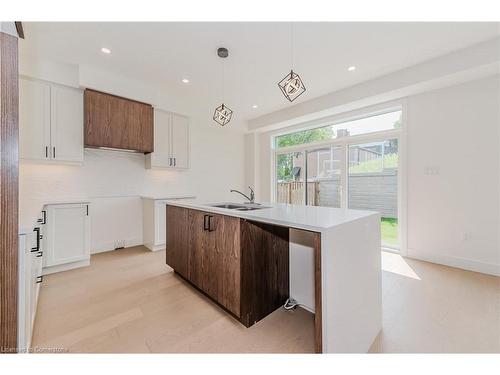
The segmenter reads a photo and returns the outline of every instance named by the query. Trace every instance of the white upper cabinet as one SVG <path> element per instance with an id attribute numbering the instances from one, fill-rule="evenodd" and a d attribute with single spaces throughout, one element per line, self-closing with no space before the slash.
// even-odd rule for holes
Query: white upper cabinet
<path id="1" fill-rule="evenodd" d="M 159 168 L 186 169 L 190 167 L 189 162 L 189 119 L 183 116 L 155 109 L 154 114 L 154 152 L 146 156 L 146 168 Z"/>
<path id="2" fill-rule="evenodd" d="M 83 92 L 80 90 L 56 86 L 51 86 L 51 136 L 52 158 L 56 160 L 79 162 L 83 161 L 84 144 L 83 143 Z"/>
<path id="3" fill-rule="evenodd" d="M 80 90 L 39 81 L 21 78 L 20 83 L 19 116 L 20 130 L 20 158 L 23 159 L 83 163 L 83 92 Z"/>
<path id="4" fill-rule="evenodd" d="M 189 168 L 189 122 L 188 118 L 181 116 L 176 115 L 172 115 L 172 121 L 171 125 L 172 133 L 172 155 L 174 167 L 179 168 L 185 169 Z"/>
<path id="5" fill-rule="evenodd" d="M 19 86 L 19 141 L 20 157 L 24 159 L 41 160 L 49 160 L 50 134 L 50 86 L 42 82 L 20 79 Z"/>

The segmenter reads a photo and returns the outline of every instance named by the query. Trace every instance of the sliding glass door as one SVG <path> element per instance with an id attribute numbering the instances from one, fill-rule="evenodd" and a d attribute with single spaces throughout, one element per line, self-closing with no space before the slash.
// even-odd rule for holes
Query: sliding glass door
<path id="1" fill-rule="evenodd" d="M 385 140 L 355 144 L 349 144 L 348 149 L 349 166 L 348 175 L 348 207 L 354 209 L 371 210 L 381 212 L 381 232 L 382 246 L 399 249 L 398 192 L 398 174 L 399 166 L 398 139 Z"/>
<path id="2" fill-rule="evenodd" d="M 306 197 L 308 205 L 332 207 L 340 208 L 342 205 L 343 179 L 343 165 L 345 164 L 344 147 L 340 146 L 330 146 L 330 147 L 315 149 L 306 151 L 307 159 L 306 168 L 307 184 Z"/>

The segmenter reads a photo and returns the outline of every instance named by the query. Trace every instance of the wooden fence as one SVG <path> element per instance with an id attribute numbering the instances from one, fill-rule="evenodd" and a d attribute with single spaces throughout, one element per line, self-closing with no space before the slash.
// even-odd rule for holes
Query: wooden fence
<path id="1" fill-rule="evenodd" d="M 291 182 L 279 182 L 277 185 L 277 202 L 280 203 L 299 204 L 304 204 L 304 182 L 293 181 Z M 319 182 L 307 182 L 308 192 L 308 205 L 317 205 L 319 201 Z"/>
<path id="2" fill-rule="evenodd" d="M 398 209 L 397 202 L 398 184 L 397 170 L 387 170 L 383 173 L 373 173 L 375 174 L 362 173 L 349 176 L 348 206 L 353 209 L 372 210 L 380 212 L 383 217 L 396 218 Z M 308 204 L 329 207 L 339 207 L 341 198 L 339 192 L 340 176 L 307 183 L 308 189 Z M 277 185 L 277 203 L 299 204 L 300 205 L 304 204 L 304 182 L 279 182 Z"/>

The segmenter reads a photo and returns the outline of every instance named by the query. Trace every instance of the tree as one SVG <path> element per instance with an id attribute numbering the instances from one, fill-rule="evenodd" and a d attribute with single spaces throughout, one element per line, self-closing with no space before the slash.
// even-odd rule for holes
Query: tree
<path id="1" fill-rule="evenodd" d="M 297 145 L 318 141 L 330 139 L 334 138 L 334 132 L 331 126 L 327 127 L 319 128 L 316 129 L 306 130 L 298 132 L 277 137 L 276 142 L 277 147 L 279 148 Z"/>

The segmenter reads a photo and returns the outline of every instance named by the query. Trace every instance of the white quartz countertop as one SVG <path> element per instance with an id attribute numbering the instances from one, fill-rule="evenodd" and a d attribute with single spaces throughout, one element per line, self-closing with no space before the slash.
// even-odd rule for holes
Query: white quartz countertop
<path id="1" fill-rule="evenodd" d="M 261 222 L 318 232 L 322 232 L 331 228 L 337 226 L 362 218 L 373 215 L 379 215 L 379 212 L 336 208 L 298 205 L 261 203 L 265 208 L 249 211 L 238 211 L 238 210 L 213 207 L 210 205 L 219 204 L 223 204 L 228 202 L 206 202 L 198 200 L 175 200 L 175 201 L 164 202 L 169 205 L 199 210 L 201 211 L 221 214 Z"/>
<path id="2" fill-rule="evenodd" d="M 196 197 L 191 195 L 187 195 L 183 196 L 182 195 L 174 196 L 161 195 L 159 196 L 141 196 L 142 199 L 159 200 L 168 200 L 187 199 L 195 199 Z"/>

